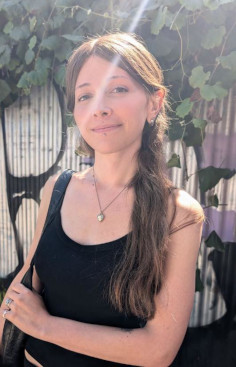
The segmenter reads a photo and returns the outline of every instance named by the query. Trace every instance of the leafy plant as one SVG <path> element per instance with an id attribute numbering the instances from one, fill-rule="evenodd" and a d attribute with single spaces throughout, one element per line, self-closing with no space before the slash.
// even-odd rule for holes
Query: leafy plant
<path id="1" fill-rule="evenodd" d="M 236 81 L 236 52 L 235 48 L 236 30 L 236 1 L 229 0 L 149 0 L 143 10 L 138 22 L 135 23 L 141 4 L 139 0 L 120 1 L 108 0 L 104 1 L 80 0 L 43 0 L 39 2 L 30 0 L 0 0 L 0 21 L 2 32 L 0 36 L 0 101 L 2 108 L 11 105 L 20 95 L 29 94 L 32 86 L 42 86 L 51 80 L 64 90 L 64 81 L 66 60 L 74 48 L 90 35 L 102 34 L 111 30 L 133 31 L 142 36 L 151 52 L 156 56 L 164 72 L 166 83 L 169 87 L 172 104 L 171 122 L 167 133 L 170 140 L 180 140 L 185 159 L 185 146 L 201 146 L 204 139 L 207 124 L 220 122 L 221 117 L 213 102 L 216 99 L 220 100 L 227 96 L 229 90 Z M 228 179 L 236 173 L 225 168 L 209 167 L 198 171 L 200 190 L 204 193 L 213 188 L 223 178 Z M 173 152 L 167 167 L 181 167 L 180 157 Z M 201 103 L 213 101 L 209 106 L 206 120 L 202 120 L 200 112 Z M 207 204 L 217 207 L 217 200 L 214 199 Z M 186 168 L 185 180 L 191 178 Z M 135 28 L 130 25 L 136 24 Z"/>

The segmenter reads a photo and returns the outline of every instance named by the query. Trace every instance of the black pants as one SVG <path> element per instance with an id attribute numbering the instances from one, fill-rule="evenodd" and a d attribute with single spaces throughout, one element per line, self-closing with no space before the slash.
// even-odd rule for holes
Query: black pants
<path id="1" fill-rule="evenodd" d="M 34 367 L 35 365 L 30 362 L 26 359 L 26 356 L 24 359 L 24 367 Z"/>

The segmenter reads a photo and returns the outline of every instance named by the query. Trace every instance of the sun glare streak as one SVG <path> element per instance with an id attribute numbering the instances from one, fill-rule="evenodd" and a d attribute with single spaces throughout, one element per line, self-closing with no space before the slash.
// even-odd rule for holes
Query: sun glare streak
<path id="1" fill-rule="evenodd" d="M 141 18 L 144 11 L 149 1 L 150 0 L 141 0 L 140 5 L 132 22 L 127 31 L 128 32 L 134 32 L 134 30 L 135 30 L 138 23 Z"/>
<path id="2" fill-rule="evenodd" d="M 116 55 L 110 64 L 106 74 L 101 83 L 98 91 L 94 96 L 89 109 L 88 113 L 85 115 L 84 120 L 87 124 L 91 116 L 91 114 L 95 114 L 100 108 L 102 110 L 104 93 L 106 89 L 108 81 L 109 81 L 114 73 L 115 68 L 118 66 L 119 60 L 119 55 Z"/>
<path id="3" fill-rule="evenodd" d="M 120 55 L 116 55 L 112 61 L 106 75 L 103 80 L 100 86 L 99 91 L 94 97 L 87 115 L 85 118 L 86 122 L 90 119 L 91 113 L 93 114 L 100 108 L 102 108 L 102 100 L 105 89 L 108 81 L 114 73 L 115 68 L 119 65 Z M 127 31 L 131 33 L 134 32 L 138 24 L 138 23 L 142 16 L 144 11 L 145 11 L 146 7 L 150 0 L 145 0 L 141 1 L 138 9 L 134 18 Z"/>

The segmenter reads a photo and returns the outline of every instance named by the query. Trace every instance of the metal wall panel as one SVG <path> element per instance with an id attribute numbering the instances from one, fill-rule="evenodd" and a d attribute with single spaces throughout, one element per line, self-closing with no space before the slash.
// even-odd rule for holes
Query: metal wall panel
<path id="1" fill-rule="evenodd" d="M 169 175 L 178 187 L 182 187 L 199 201 L 205 207 L 207 204 L 207 197 L 209 193 L 217 195 L 221 204 L 227 204 L 217 207 L 219 208 L 212 207 L 205 209 L 206 221 L 203 231 L 203 238 L 198 260 L 198 266 L 201 270 L 202 281 L 205 287 L 202 293 L 196 293 L 194 302 L 194 306 L 190 322 L 190 326 L 199 326 L 209 324 L 225 315 L 227 309 L 227 305 L 236 311 L 236 289 L 235 285 L 236 275 L 236 254 L 236 175 L 229 180 L 221 179 L 216 186 L 201 198 L 197 175 L 194 175 L 186 182 L 184 178 L 184 169 L 172 168 Z M 190 175 L 198 170 L 212 165 L 219 168 L 223 168 L 236 169 L 236 113 L 235 109 L 236 95 L 236 87 L 230 91 L 228 97 L 221 101 L 214 101 L 215 109 L 222 118 L 218 123 L 208 122 L 206 129 L 206 136 L 201 147 L 197 148 L 198 163 L 193 147 L 186 148 L 186 152 L 188 173 Z M 226 250 L 225 255 L 206 247 L 204 241 L 208 236 L 214 229 L 226 245 Z M 181 145 L 178 140 L 177 142 L 167 142 L 166 147 L 166 156 L 168 160 L 173 152 L 180 155 L 181 162 L 184 167 L 184 159 Z M 212 103 L 199 105 L 199 118 L 207 119 L 207 113 Z M 219 268 L 218 262 L 222 266 Z"/>
<path id="2" fill-rule="evenodd" d="M 49 172 L 59 157 L 59 162 L 54 171 L 70 168 L 78 170 L 86 167 L 80 157 L 74 154 L 78 138 L 77 128 L 70 127 L 64 132 L 58 95 L 52 85 L 48 84 L 45 88 L 34 88 L 29 96 L 23 97 L 5 110 L 4 124 L 5 128 L 5 142 L 3 138 L 3 130 L 0 130 L 0 271 L 0 277 L 4 278 L 17 267 L 18 261 L 16 247 L 16 235 L 19 236 L 19 243 L 23 248 L 24 259 L 28 251 L 33 235 L 38 211 L 37 192 L 41 196 L 41 190 L 43 174 Z M 231 90 L 229 96 L 216 104 L 223 119 L 216 124 L 208 123 L 206 130 L 206 137 L 202 146 L 196 150 L 191 147 L 183 148 L 180 142 L 165 142 L 166 159 L 170 158 L 172 152 L 179 154 L 184 168 L 183 149 L 186 151 L 186 164 L 190 177 L 187 183 L 184 177 L 184 169 L 173 168 L 169 170 L 170 176 L 176 185 L 186 190 L 205 205 L 205 197 L 201 197 L 196 173 L 198 169 L 213 165 L 217 167 L 235 169 L 236 151 L 235 90 Z M 192 326 L 206 325 L 223 316 L 226 311 L 228 293 L 219 287 L 219 277 L 215 265 L 215 259 L 220 256 L 206 247 L 203 240 L 197 265 L 202 270 L 202 278 L 205 288 L 203 292 L 196 294 L 190 324 Z M 236 176 L 228 180 L 221 180 L 212 192 L 217 193 L 221 203 L 227 203 L 227 206 L 206 209 L 207 222 L 204 227 L 204 240 L 214 228 L 224 242 L 236 242 L 236 213 L 236 190 L 235 192 Z M 227 289 L 231 283 L 232 271 L 235 267 L 235 244 L 231 249 L 221 256 L 220 262 L 221 279 Z M 13 182 L 15 186 L 12 190 L 14 198 L 20 197 L 20 209 L 9 207 L 7 200 L 6 165 L 6 157 L 11 176 L 8 182 Z M 200 106 L 200 117 L 205 118 L 210 104 Z M 232 307 L 236 297 L 235 291 L 232 295 Z M 34 181 L 35 193 L 30 185 Z M 17 213 L 14 226 L 13 213 Z M 3 115 L 1 123 L 3 128 Z"/>

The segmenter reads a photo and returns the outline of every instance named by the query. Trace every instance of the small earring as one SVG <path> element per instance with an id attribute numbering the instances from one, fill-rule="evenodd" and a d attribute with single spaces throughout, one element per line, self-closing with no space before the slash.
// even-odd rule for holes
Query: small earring
<path id="1" fill-rule="evenodd" d="M 154 126 L 155 120 L 156 119 L 152 119 L 150 122 L 150 126 Z"/>

